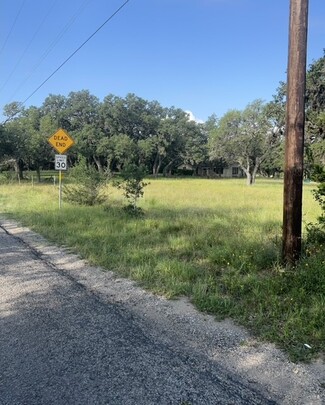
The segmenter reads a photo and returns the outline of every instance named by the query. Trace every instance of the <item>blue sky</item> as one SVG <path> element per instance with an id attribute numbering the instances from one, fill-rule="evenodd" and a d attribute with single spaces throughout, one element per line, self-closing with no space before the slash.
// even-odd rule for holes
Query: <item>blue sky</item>
<path id="1" fill-rule="evenodd" d="M 148 100 L 158 100 L 164 107 L 175 106 L 191 112 L 199 119 L 204 120 L 213 113 L 220 117 L 231 108 L 241 109 L 258 97 L 268 102 L 275 92 L 280 80 L 286 80 L 288 38 L 289 0 L 130 0 L 128 4 L 25 104 L 40 106 L 49 93 L 67 95 L 71 91 L 87 89 L 101 100 L 110 93 L 123 97 L 128 93 L 133 93 Z M 122 4 L 125 0 L 0 0 L 0 110 L 11 101 L 23 101 Z M 308 64 L 322 56 L 325 45 L 325 0 L 309 0 Z"/>

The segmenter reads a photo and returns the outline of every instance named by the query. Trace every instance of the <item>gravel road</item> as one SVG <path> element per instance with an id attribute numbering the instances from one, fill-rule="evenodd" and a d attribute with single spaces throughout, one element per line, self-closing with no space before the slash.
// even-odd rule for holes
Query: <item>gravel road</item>
<path id="1" fill-rule="evenodd" d="M 259 343 L 250 336 L 248 332 L 229 321 L 216 322 L 213 317 L 197 312 L 187 300 L 169 301 L 146 292 L 130 281 L 119 278 L 112 272 L 93 267 L 66 249 L 52 245 L 38 235 L 12 221 L 0 218 L 0 405 L 69 404 L 119 404 L 173 404 L 178 405 L 211 404 L 324 404 L 325 366 L 321 361 L 308 366 L 289 362 L 285 355 L 273 346 Z"/>

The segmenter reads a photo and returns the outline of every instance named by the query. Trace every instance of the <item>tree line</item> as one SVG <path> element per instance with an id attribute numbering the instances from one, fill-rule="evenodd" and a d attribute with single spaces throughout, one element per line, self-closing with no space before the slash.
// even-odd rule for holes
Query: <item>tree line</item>
<path id="1" fill-rule="evenodd" d="M 223 168 L 237 163 L 246 175 L 248 184 L 254 183 L 257 172 L 271 177 L 282 171 L 284 150 L 285 107 L 286 98 L 286 84 L 281 82 L 271 102 L 266 103 L 261 100 L 256 100 L 248 104 L 244 110 L 230 110 L 221 119 L 212 114 L 205 123 L 199 123 L 190 119 L 189 114 L 181 109 L 173 107 L 164 107 L 157 101 L 149 101 L 130 93 L 124 98 L 109 94 L 101 101 L 87 90 L 72 92 L 67 96 L 50 94 L 39 108 L 34 106 L 23 108 L 17 101 L 4 106 L 4 114 L 7 118 L 6 122 L 0 126 L 0 162 L 2 169 L 12 166 L 21 179 L 25 170 L 35 170 L 39 175 L 41 170 L 50 168 L 54 159 L 54 152 L 47 140 L 59 128 L 65 129 L 77 143 L 69 152 L 69 160 L 72 165 L 81 157 L 85 158 L 88 165 L 93 166 L 100 172 L 109 171 L 119 171 L 127 164 L 137 164 L 145 167 L 147 172 L 155 176 L 162 174 L 166 176 L 179 171 L 181 164 L 191 168 L 193 174 L 197 173 L 199 167 L 216 167 Z M 307 70 L 305 169 L 307 177 L 322 170 L 325 164 L 325 52 L 324 56 L 312 63 Z"/>

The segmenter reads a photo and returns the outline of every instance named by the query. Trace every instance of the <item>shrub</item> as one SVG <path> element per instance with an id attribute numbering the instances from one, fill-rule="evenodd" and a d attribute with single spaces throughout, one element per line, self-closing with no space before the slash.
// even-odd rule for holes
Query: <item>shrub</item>
<path id="1" fill-rule="evenodd" d="M 4 172 L 0 172 L 0 184 L 9 184 L 17 181 L 17 174 L 13 171 L 2 171 Z"/>
<path id="2" fill-rule="evenodd" d="M 115 186 L 120 189 L 123 190 L 123 194 L 127 200 L 128 204 L 125 208 L 126 211 L 131 214 L 138 215 L 142 213 L 142 211 L 137 205 L 139 199 L 143 196 L 144 192 L 144 188 L 148 183 L 144 182 L 144 178 L 146 171 L 144 166 L 139 166 L 133 163 L 130 163 L 124 166 L 120 174 L 120 179 L 115 181 Z"/>
<path id="3" fill-rule="evenodd" d="M 318 222 L 315 224 L 309 224 L 307 227 L 307 243 L 316 244 L 323 244 L 325 241 L 325 182 L 319 184 L 317 190 L 314 191 L 314 198 L 319 204 L 322 210 L 321 214 L 318 218 Z"/>
<path id="4" fill-rule="evenodd" d="M 194 170 L 188 169 L 177 169 L 175 173 L 176 175 L 181 176 L 193 176 L 195 172 Z"/>
<path id="5" fill-rule="evenodd" d="M 94 166 L 88 165 L 85 158 L 81 158 L 77 164 L 70 171 L 69 178 L 72 180 L 73 184 L 66 185 L 63 189 L 63 193 L 67 201 L 80 205 L 86 205 L 90 206 L 103 203 L 106 200 L 107 196 L 103 191 L 103 187 L 107 184 L 108 176 L 99 173 Z"/>
<path id="6" fill-rule="evenodd" d="M 320 182 L 325 182 L 325 171 L 323 166 L 319 165 L 314 165 L 312 169 L 311 178 L 313 181 Z"/>

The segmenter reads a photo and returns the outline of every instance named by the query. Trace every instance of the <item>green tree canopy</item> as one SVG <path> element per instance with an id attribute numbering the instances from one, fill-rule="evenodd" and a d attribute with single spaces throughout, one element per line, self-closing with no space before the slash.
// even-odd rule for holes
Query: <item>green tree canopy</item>
<path id="1" fill-rule="evenodd" d="M 256 175 L 260 167 L 272 149 L 278 147 L 279 143 L 279 137 L 273 126 L 268 116 L 265 104 L 260 100 L 256 100 L 251 103 L 242 111 L 236 110 L 232 110 L 227 113 L 216 123 L 215 128 L 210 131 L 210 157 L 214 159 L 222 158 L 226 160 L 229 164 L 238 163 L 247 176 L 247 184 L 254 184 Z"/>

